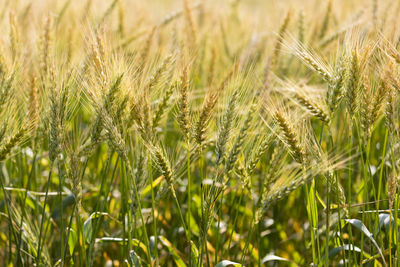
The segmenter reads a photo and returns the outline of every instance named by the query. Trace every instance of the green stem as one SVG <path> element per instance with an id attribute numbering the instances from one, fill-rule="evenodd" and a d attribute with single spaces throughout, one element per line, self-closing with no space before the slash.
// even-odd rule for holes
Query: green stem
<path id="1" fill-rule="evenodd" d="M 222 214 L 222 206 L 224 194 L 222 192 L 222 195 L 219 202 L 218 217 L 217 227 L 216 240 L 216 245 L 214 256 L 214 260 L 215 264 L 218 260 L 219 246 L 221 240 L 220 227 L 221 220 Z"/>
<path id="2" fill-rule="evenodd" d="M 389 221 L 389 249 L 388 247 L 389 251 L 389 267 L 392 267 L 392 229 L 393 231 L 392 226 L 392 222 L 391 224 L 392 218 L 392 211 L 390 208 Z"/>
<path id="3" fill-rule="evenodd" d="M 399 239 L 398 220 L 398 213 L 399 205 L 398 200 L 398 196 L 396 193 L 395 202 L 395 212 L 394 216 L 395 220 L 394 219 L 395 224 L 396 242 L 396 250 L 397 266 L 400 266 L 400 252 Z M 391 163 L 393 167 L 394 169 L 396 165 L 395 163 L 396 161 L 393 148 L 393 136 L 391 132 L 390 139 L 391 141 L 389 145 L 390 146 L 391 158 Z"/>
<path id="4" fill-rule="evenodd" d="M 148 164 L 149 175 L 150 177 L 151 191 L 152 211 L 153 222 L 154 242 L 154 252 L 156 264 L 157 267 L 159 259 L 158 256 L 158 242 L 157 223 L 157 218 L 155 212 L 156 208 L 155 207 L 155 197 L 153 185 L 154 179 L 153 174 L 151 161 Z"/>
<path id="5" fill-rule="evenodd" d="M 92 212 L 98 212 L 96 211 L 102 212 L 104 208 L 104 204 L 107 200 L 107 196 L 109 192 L 109 190 L 104 193 L 103 192 L 106 185 L 106 179 L 111 163 L 114 153 L 113 149 L 111 152 L 107 153 L 107 157 L 105 165 L 100 173 L 101 181 L 101 183 L 98 197 L 95 208 Z M 93 236 L 96 237 L 99 229 L 99 224 L 100 226 L 103 220 L 103 215 L 93 222 L 94 225 L 93 230 Z M 90 242 L 87 255 L 88 261 L 88 265 L 91 266 L 92 264 L 93 252 L 94 246 L 94 242 Z M 117 157 L 112 174 L 111 181 L 114 179 L 118 164 L 119 160 L 119 156 L 117 156 Z M 122 221 L 125 222 L 125 220 Z"/>
<path id="6" fill-rule="evenodd" d="M 36 150 L 33 158 L 31 171 L 30 171 L 26 188 L 23 199 L 22 206 L 25 207 L 26 201 L 28 195 L 28 191 L 29 191 L 31 186 L 32 176 L 36 169 L 36 161 L 37 155 Z M 17 249 L 17 253 L 16 260 L 17 258 L 17 263 L 22 265 L 22 260 L 20 256 L 20 246 L 22 239 L 22 231 L 20 231 L 18 236 Z M 18 229 L 22 229 L 23 219 L 26 215 L 26 213 L 25 208 L 23 208 L 22 211 L 23 211 L 19 225 Z"/>
<path id="7" fill-rule="evenodd" d="M 316 266 L 317 266 L 316 248 L 315 243 L 314 223 L 312 207 L 313 206 L 311 202 L 313 202 L 309 194 L 310 191 L 308 183 L 305 185 L 305 189 L 307 204 L 307 212 L 308 218 L 310 225 L 311 242 L 312 248 L 312 253 L 313 265 Z"/>
<path id="8" fill-rule="evenodd" d="M 127 220 L 128 246 L 128 253 L 124 253 L 124 258 L 126 258 L 129 253 L 132 249 L 131 234 L 132 229 L 131 224 L 131 210 L 130 205 L 132 200 L 131 199 L 127 200 L 123 198 L 122 203 L 123 201 L 124 210 L 125 214 L 123 215 L 124 217 L 124 222 L 125 220 L 125 216 L 127 216 L 126 222 Z M 130 195 L 128 194 L 124 194 L 125 188 L 128 188 L 127 183 L 126 174 L 126 170 L 125 166 L 124 161 L 121 161 L 120 164 L 122 173 L 121 178 L 121 184 L 123 188 L 123 195 Z M 125 240 L 125 235 L 123 239 Z M 128 203 L 128 207 L 126 207 L 127 205 Z"/>
<path id="9" fill-rule="evenodd" d="M 12 259 L 12 235 L 16 241 L 17 240 L 15 231 L 13 227 L 13 221 L 11 211 L 12 210 L 11 205 L 10 199 L 9 199 L 7 191 L 5 189 L 5 181 L 3 181 L 3 175 L 0 175 L 0 185 L 2 189 L 4 197 L 4 201 L 6 205 L 6 211 L 8 214 L 8 240 L 9 245 L 8 250 L 9 248 L 8 255 L 9 255 L 8 259 L 8 263 L 11 263 Z M 4 162 L 0 162 L 0 167 L 3 167 Z"/>
<path id="10" fill-rule="evenodd" d="M 132 183 L 128 183 L 129 185 L 131 184 L 133 185 L 133 189 L 136 201 L 137 201 L 137 208 L 142 224 L 144 235 L 144 242 L 147 248 L 148 253 L 147 256 L 149 264 L 151 265 L 152 261 L 151 256 L 151 251 L 149 243 L 149 239 L 148 236 L 145 222 L 142 211 L 141 202 L 136 183 L 134 175 L 131 167 L 129 164 L 129 162 L 127 162 L 126 167 L 127 165 L 129 175 L 132 179 Z"/>
<path id="11" fill-rule="evenodd" d="M 73 217 L 75 213 L 77 205 L 78 199 L 76 199 L 77 196 L 73 196 L 75 197 L 75 200 L 73 208 L 70 216 L 68 229 L 66 237 L 66 242 L 68 242 L 71 228 L 72 226 Z M 82 181 L 85 171 L 87 167 L 88 161 L 88 159 L 86 159 L 84 164 L 83 167 L 80 178 L 80 181 Z M 65 261 L 66 255 L 66 251 L 68 250 L 64 250 L 63 261 Z M 79 210 L 76 215 L 78 216 L 79 214 Z M 78 236 L 78 241 L 79 239 L 79 234 Z"/>
<path id="12" fill-rule="evenodd" d="M 45 218 L 45 210 L 47 203 L 49 189 L 52 173 L 53 166 L 54 162 L 51 162 L 50 167 L 50 169 L 47 180 L 45 196 L 43 208 L 41 216 L 41 220 L 39 233 L 38 246 L 36 261 L 37 265 L 40 265 L 40 259 L 42 247 L 41 246 L 42 238 L 43 232 L 42 234 Z"/>
<path id="13" fill-rule="evenodd" d="M 358 124 L 358 120 L 355 120 L 355 124 L 357 133 L 359 147 L 362 166 L 363 174 L 363 178 L 364 184 L 363 188 L 364 196 L 364 200 L 365 202 L 369 202 L 370 198 L 369 193 L 369 185 L 371 182 L 371 187 L 373 191 L 375 201 L 376 200 L 375 187 L 372 178 L 371 170 L 369 162 L 370 146 L 370 142 L 371 138 L 370 135 L 368 136 L 367 147 L 363 146 L 362 147 L 363 141 L 360 132 L 360 128 Z M 364 222 L 366 214 L 365 213 L 365 208 L 369 209 L 369 206 L 366 207 L 366 205 L 362 205 L 362 211 L 363 209 L 362 217 L 362 221 Z M 361 238 L 361 255 L 363 255 L 364 247 L 364 235 L 362 235 Z M 366 157 L 364 160 L 364 156 L 363 152 L 366 151 Z M 370 225 L 370 220 L 368 215 L 368 225 Z M 378 214 L 376 218 L 378 221 L 379 219 Z M 374 247 L 373 245 L 372 248 Z"/>
<path id="14" fill-rule="evenodd" d="M 353 120 L 354 119 L 350 118 L 350 131 L 349 146 L 350 155 L 348 174 L 348 185 L 347 183 L 348 189 L 348 194 L 347 198 L 348 204 L 348 215 L 351 216 L 352 193 L 352 175 L 353 159 L 352 161 L 353 148 L 354 138 L 352 132 L 353 134 Z M 352 249 L 348 249 L 348 260 L 349 266 L 352 266 L 352 256 L 357 257 Z M 350 224 L 348 226 L 349 236 L 349 240 L 352 248 L 354 248 L 352 229 L 352 228 Z M 355 258 L 354 260 L 356 262 L 357 262 Z"/>
<path id="15" fill-rule="evenodd" d="M 245 246 L 243 250 L 241 261 L 242 266 L 244 266 L 244 260 L 247 252 L 247 248 L 249 247 L 251 237 L 255 226 L 254 220 L 255 218 L 254 213 L 253 211 L 253 215 L 250 224 L 250 226 L 246 241 Z"/>
<path id="16" fill-rule="evenodd" d="M 203 229 L 207 227 L 202 227 L 207 223 L 205 222 L 204 209 L 205 209 L 204 204 L 204 198 L 203 183 L 202 183 L 205 178 L 204 161 L 204 157 L 202 151 L 200 151 L 200 158 L 199 165 L 202 175 L 201 173 L 200 188 L 200 195 L 201 201 L 200 205 L 201 213 L 201 227 L 202 231 L 200 233 L 200 253 L 199 258 L 200 256 L 199 266 L 202 267 L 203 265 L 203 256 L 204 250 L 203 252 L 204 244 L 206 247 L 207 237 L 207 232 Z"/>
<path id="17" fill-rule="evenodd" d="M 395 202 L 394 221 L 394 235 L 395 239 L 394 241 L 396 248 L 395 259 L 397 259 L 397 262 L 395 262 L 395 266 L 400 266 L 400 256 L 399 239 L 399 235 L 398 222 L 398 218 L 399 200 L 398 195 L 397 194 L 395 198 Z"/>
<path id="18" fill-rule="evenodd" d="M 61 160 L 57 162 L 59 175 L 59 182 L 58 195 L 60 206 L 60 253 L 60 259 L 64 254 L 64 230 L 63 211 L 63 205 L 62 201 L 63 201 L 62 195 L 64 179 L 64 171 Z M 64 263 L 65 262 L 61 261 L 61 267 L 63 267 Z"/>
<path id="19" fill-rule="evenodd" d="M 74 218 L 73 214 L 75 214 L 75 210 L 77 205 L 77 201 L 76 199 L 73 205 L 71 215 L 69 219 L 68 228 L 66 236 L 66 240 L 65 243 L 66 241 L 65 247 L 67 247 L 71 228 L 72 226 L 73 216 Z M 65 262 L 67 248 L 66 250 L 65 248 L 64 253 L 64 254 L 62 258 L 62 261 Z"/>
<path id="20" fill-rule="evenodd" d="M 181 220 L 182 225 L 184 229 L 187 239 L 188 237 L 188 229 L 187 229 L 185 221 L 183 215 L 178 199 L 175 193 L 173 193 L 173 197 L 177 206 L 179 216 Z"/>
<path id="21" fill-rule="evenodd" d="M 234 234 L 234 229 L 235 231 L 238 216 L 239 212 L 239 207 L 241 206 L 243 194 L 243 189 L 240 195 L 237 208 L 235 210 L 235 215 L 232 227 L 231 233 L 229 238 L 227 250 L 230 251 L 230 247 L 232 239 Z"/>
<path id="22" fill-rule="evenodd" d="M 388 129 L 386 129 L 384 141 L 383 149 L 381 157 L 382 157 L 380 165 L 379 183 L 378 187 L 377 198 L 377 210 L 379 210 L 380 206 L 380 196 L 382 188 L 383 170 L 384 172 L 385 162 L 385 158 L 387 145 L 388 133 Z M 377 224 L 375 224 L 375 228 L 376 230 Z M 379 221 L 375 222 L 377 223 Z"/>
<path id="23" fill-rule="evenodd" d="M 78 242 L 80 251 L 79 256 L 80 260 L 79 261 L 79 266 L 85 266 L 83 265 L 85 262 L 85 242 L 83 234 L 83 225 L 81 222 L 81 216 L 79 210 L 77 208 L 75 218 L 77 226 L 77 230 Z"/>
<path id="24" fill-rule="evenodd" d="M 330 182 L 329 180 L 327 184 L 326 197 L 326 205 L 327 209 L 326 216 L 326 231 L 325 235 L 326 235 L 325 254 L 325 266 L 328 267 L 329 265 L 329 241 L 330 237 L 329 233 L 330 229 L 330 190 L 331 192 L 330 186 Z M 331 176 L 333 177 L 329 177 L 328 179 L 332 179 L 335 177 Z"/>
<path id="25" fill-rule="evenodd" d="M 191 170 L 190 151 L 190 143 L 188 140 L 187 145 L 187 166 L 188 186 L 188 207 L 187 214 L 188 212 L 187 219 L 187 225 L 189 228 L 188 234 L 189 250 L 189 266 L 191 267 L 192 265 L 192 253 L 191 234 L 191 211 L 192 203 L 191 205 L 192 198 L 191 193 L 192 187 L 191 174 Z"/>

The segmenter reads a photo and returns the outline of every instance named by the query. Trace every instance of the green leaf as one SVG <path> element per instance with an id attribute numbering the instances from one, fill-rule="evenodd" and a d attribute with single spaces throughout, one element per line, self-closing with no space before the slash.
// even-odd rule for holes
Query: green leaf
<path id="1" fill-rule="evenodd" d="M 28 196 L 25 201 L 25 205 L 31 207 L 29 208 L 35 209 L 38 205 L 39 207 L 40 202 L 39 204 L 38 201 L 36 199 L 32 199 L 32 197 L 28 195 Z"/>
<path id="2" fill-rule="evenodd" d="M 84 223 L 83 235 L 85 240 L 87 243 L 91 243 L 92 237 L 92 233 L 93 229 L 92 224 L 92 216 L 90 216 Z"/>
<path id="3" fill-rule="evenodd" d="M 394 227 L 394 217 L 389 214 L 385 213 L 381 213 L 380 215 L 379 213 L 379 229 L 378 227 L 377 232 L 378 234 L 383 225 L 384 226 L 386 231 L 389 231 L 389 225 L 391 221 L 392 227 Z"/>
<path id="4" fill-rule="evenodd" d="M 229 266 L 239 267 L 243 266 L 239 263 L 233 262 L 228 260 L 224 260 L 220 262 L 214 267 L 224 267 Z"/>
<path id="5" fill-rule="evenodd" d="M 273 261 L 282 261 L 289 262 L 296 265 L 297 267 L 298 265 L 289 260 L 275 255 L 269 254 L 265 256 L 261 261 L 262 264 L 266 262 Z"/>
<path id="6" fill-rule="evenodd" d="M 345 221 L 351 224 L 364 233 L 372 242 L 377 249 L 383 261 L 385 266 L 387 266 L 385 259 L 381 250 L 379 246 L 373 237 L 372 233 L 367 229 L 367 228 L 360 220 L 356 219 L 345 219 Z"/>
<path id="7" fill-rule="evenodd" d="M 196 222 L 196 220 L 193 216 L 191 212 L 190 217 L 190 227 L 191 231 L 194 235 L 198 236 L 200 232 L 199 228 Z M 188 214 L 186 214 L 185 218 L 188 219 Z"/>
<path id="8" fill-rule="evenodd" d="M 69 250 L 71 255 L 73 255 L 73 252 L 77 242 L 77 235 L 75 231 L 71 227 L 70 231 L 68 241 Z"/>
<path id="9" fill-rule="evenodd" d="M 138 256 L 134 250 L 131 250 L 129 254 L 134 267 L 141 267 L 140 261 L 141 263 L 141 258 Z"/>
<path id="10" fill-rule="evenodd" d="M 158 185 L 160 185 L 163 180 L 164 180 L 164 176 L 163 175 L 154 180 L 152 184 L 150 184 L 143 189 L 141 193 L 141 197 L 142 199 L 148 194 L 151 192 L 151 188 L 155 189 Z"/>
<path id="11" fill-rule="evenodd" d="M 309 199 L 307 202 L 307 209 L 312 218 L 311 223 L 310 221 L 312 227 L 317 227 L 318 223 L 318 215 L 315 196 L 314 192 L 315 190 L 315 182 L 313 181 L 309 189 Z"/>
<path id="12" fill-rule="evenodd" d="M 105 243 L 110 242 L 123 243 L 124 241 L 124 239 L 123 238 L 113 237 L 101 237 L 103 238 L 98 238 L 94 241 L 97 243 Z M 146 245 L 141 241 L 137 239 L 131 238 L 131 242 L 132 246 L 139 248 L 146 254 L 148 253 Z M 128 242 L 128 240 L 129 239 L 125 238 L 125 242 Z"/>
<path id="13" fill-rule="evenodd" d="M 60 217 L 61 209 L 61 208 L 65 211 L 68 207 L 74 204 L 75 200 L 75 196 L 71 194 L 69 195 L 68 195 L 63 199 L 61 203 L 58 204 L 58 205 L 54 210 L 51 215 L 52 218 L 55 219 Z"/>
<path id="14" fill-rule="evenodd" d="M 92 242 L 93 234 L 93 227 L 92 222 L 93 220 L 102 216 L 104 216 L 108 217 L 117 222 L 119 222 L 119 221 L 115 219 L 110 215 L 108 213 L 102 212 L 94 212 L 96 213 L 92 213 L 89 217 L 84 223 L 83 235 L 86 242 L 90 243 Z"/>
<path id="15" fill-rule="evenodd" d="M 318 200 L 321 205 L 322 205 L 323 209 L 326 209 L 326 205 L 322 198 L 318 192 L 319 191 L 314 192 L 316 193 L 317 200 Z"/>
<path id="16" fill-rule="evenodd" d="M 335 256 L 340 252 L 343 250 L 348 251 L 362 252 L 361 251 L 361 249 L 357 247 L 352 245 L 353 244 L 344 244 L 343 246 L 339 246 L 334 248 L 330 250 L 328 255 L 329 259 L 333 258 Z"/>
<path id="17" fill-rule="evenodd" d="M 186 265 L 182 259 L 179 255 L 178 250 L 172 245 L 170 241 L 163 236 L 158 236 L 159 239 L 161 243 L 165 246 L 172 255 L 177 266 L 180 267 L 186 267 Z"/>
<path id="18" fill-rule="evenodd" d="M 191 253 L 192 261 L 196 267 L 198 262 L 198 261 L 200 254 L 199 256 L 199 251 L 197 247 L 191 239 L 190 243 L 191 245 L 191 249 L 192 255 Z"/>

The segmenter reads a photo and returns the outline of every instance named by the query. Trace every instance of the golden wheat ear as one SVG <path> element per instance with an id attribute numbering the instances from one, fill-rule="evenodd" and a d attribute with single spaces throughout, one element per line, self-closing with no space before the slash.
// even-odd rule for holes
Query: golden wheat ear
<path id="1" fill-rule="evenodd" d="M 323 98 L 321 93 L 310 86 L 303 84 L 297 84 L 288 80 L 289 81 L 280 81 L 281 86 L 283 86 L 279 90 L 284 96 L 293 101 L 312 115 L 322 121 L 329 124 L 330 118 L 329 110 Z"/>
<path id="2" fill-rule="evenodd" d="M 50 16 L 46 16 L 44 19 L 43 24 L 43 29 L 41 34 L 39 43 L 40 51 L 40 59 L 41 73 L 42 77 L 46 77 L 50 66 L 49 60 L 51 47 L 53 38 L 51 30 L 52 30 L 52 20 Z"/>
<path id="3" fill-rule="evenodd" d="M 169 161 L 165 155 L 165 153 L 160 147 L 153 145 L 149 145 L 151 153 L 153 154 L 155 162 L 157 166 L 160 170 L 164 178 L 167 182 L 170 190 L 174 197 L 176 195 L 174 187 L 174 178 L 172 170 Z"/>
<path id="4" fill-rule="evenodd" d="M 293 157 L 298 163 L 302 164 L 306 161 L 305 160 L 306 155 L 304 149 L 300 143 L 299 138 L 294 129 L 292 124 L 290 122 L 285 114 L 280 111 L 276 111 L 273 115 L 273 117 L 275 121 L 280 129 L 281 136 L 283 141 L 289 150 Z"/>
<path id="5" fill-rule="evenodd" d="M 183 135 L 184 135 L 185 140 L 189 140 L 190 127 L 191 127 L 189 115 L 189 100 L 188 100 L 190 84 L 189 69 L 187 65 L 183 70 L 178 88 L 179 97 L 178 98 L 178 102 L 177 119 L 178 123 Z"/>
<path id="6" fill-rule="evenodd" d="M 287 28 L 288 28 L 291 16 L 291 10 L 289 10 L 286 14 L 285 18 L 284 18 L 282 23 L 277 34 L 278 35 L 274 45 L 273 54 L 271 58 L 271 64 L 275 69 L 278 64 L 280 54 L 282 46 L 282 43 L 284 39 L 285 33 L 287 32 Z"/>
<path id="7" fill-rule="evenodd" d="M 197 121 L 195 125 L 194 134 L 194 138 L 197 143 L 200 147 L 202 147 L 206 139 L 206 132 L 208 124 L 213 114 L 213 111 L 217 103 L 219 96 L 218 94 L 213 92 L 209 92 L 205 97 L 201 111 Z"/>
<path id="8" fill-rule="evenodd" d="M 22 127 L 24 128 L 19 129 L 16 133 L 11 136 L 6 140 L 2 142 L 0 149 L 0 161 L 1 161 L 5 160 L 10 153 L 12 149 L 13 148 L 21 142 L 28 130 L 26 127 Z"/>
<path id="9" fill-rule="evenodd" d="M 309 68 L 314 71 L 324 80 L 329 83 L 333 78 L 333 71 L 332 66 L 327 63 L 323 58 L 314 51 L 298 41 L 292 36 L 286 41 L 283 42 L 283 46 L 287 49 L 289 53 L 293 54 L 297 57 Z"/>

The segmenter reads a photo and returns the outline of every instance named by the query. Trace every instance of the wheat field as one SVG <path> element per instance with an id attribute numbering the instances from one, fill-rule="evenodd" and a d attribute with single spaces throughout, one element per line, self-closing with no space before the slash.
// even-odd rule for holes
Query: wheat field
<path id="1" fill-rule="evenodd" d="M 399 221 L 400 147 L 399 114 L 400 104 L 400 1 L 390 0 L 219 0 L 80 0 L 0 0 L 0 246 L 0 266 L 217 266 L 400 266 Z"/>

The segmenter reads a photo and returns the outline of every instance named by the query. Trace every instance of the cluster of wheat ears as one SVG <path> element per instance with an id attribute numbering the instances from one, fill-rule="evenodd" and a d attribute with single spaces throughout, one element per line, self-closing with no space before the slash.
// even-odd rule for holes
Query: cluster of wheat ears
<path id="1" fill-rule="evenodd" d="M 400 1 L 383 0 L 281 1 L 189 1 L 68 0 L 58 1 L 2 0 L 0 6 L 0 150 L 0 266 L 307 266 L 400 266 L 399 199 L 398 195 L 400 164 L 399 98 L 400 94 L 400 25 L 399 21 Z"/>

